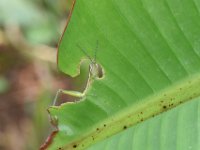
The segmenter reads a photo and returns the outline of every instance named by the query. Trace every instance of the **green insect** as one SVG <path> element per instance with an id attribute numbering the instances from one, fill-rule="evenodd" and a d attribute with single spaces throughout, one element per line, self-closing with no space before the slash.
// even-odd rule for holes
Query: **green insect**
<path id="1" fill-rule="evenodd" d="M 103 74 L 101 66 L 98 64 L 97 64 L 96 60 L 98 45 L 98 41 L 97 41 L 95 50 L 94 51 L 94 58 L 90 57 L 84 49 L 78 45 L 77 46 L 87 57 L 90 61 L 91 62 L 89 66 L 89 75 L 86 87 L 84 91 L 82 92 L 84 93 L 82 93 L 78 91 L 73 91 L 60 89 L 58 90 L 54 99 L 53 105 L 55 106 L 57 101 L 57 99 L 60 93 L 66 94 L 74 97 L 83 98 L 86 94 L 87 90 L 90 85 L 95 79 L 103 77 L 102 76 L 102 72 Z"/>

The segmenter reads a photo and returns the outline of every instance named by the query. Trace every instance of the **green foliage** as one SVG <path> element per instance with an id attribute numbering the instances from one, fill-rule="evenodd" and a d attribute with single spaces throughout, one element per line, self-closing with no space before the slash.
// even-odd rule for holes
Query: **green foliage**
<path id="1" fill-rule="evenodd" d="M 21 27 L 25 36 L 26 40 L 33 44 L 48 44 L 52 42 L 53 41 L 54 42 L 58 40 L 58 36 L 59 31 L 61 14 L 60 15 L 61 12 L 63 17 L 64 15 L 62 14 L 66 13 L 66 8 L 62 6 L 66 6 L 66 1 L 64 0 L 56 1 L 48 0 L 50 1 L 42 0 L 11 0 L 9 1 L 5 0 L 1 0 L 0 3 L 0 24 L 1 26 L 16 27 Z"/>
<path id="2" fill-rule="evenodd" d="M 86 96 L 78 102 L 74 103 L 66 103 L 58 107 L 52 106 L 49 110 L 52 118 L 57 118 L 58 131 L 48 149 L 84 149 L 92 144 L 141 122 L 144 122 L 137 126 L 123 132 L 123 139 L 120 139 L 121 147 L 125 147 L 125 141 L 130 140 L 130 136 L 137 138 L 127 149 L 132 149 L 131 145 L 133 144 L 137 147 L 152 147 L 152 149 L 160 146 L 169 149 L 182 149 L 183 145 L 190 146 L 196 150 L 198 147 L 198 141 L 199 133 L 195 134 L 192 141 L 187 143 L 187 134 L 183 134 L 185 128 L 189 134 L 196 133 L 199 128 L 199 107 L 198 100 L 190 105 L 187 103 L 180 108 L 148 121 L 143 121 L 187 101 L 196 99 L 200 93 L 200 58 L 200 22 L 199 18 L 200 2 L 197 0 L 193 1 L 185 0 L 180 2 L 179 0 L 170 0 L 166 1 L 160 0 L 128 0 L 124 1 L 116 0 L 98 0 L 94 1 L 88 0 L 77 0 L 73 12 L 71 19 L 60 43 L 58 57 L 58 66 L 61 71 L 74 77 L 79 74 L 80 61 L 86 57 L 76 45 L 81 45 L 90 56 L 94 57 L 95 42 L 99 40 L 99 47 L 97 53 L 97 61 L 102 67 L 104 71 L 104 76 L 100 79 L 96 79 L 87 90 Z M 108 141 L 108 149 L 112 149 L 116 142 L 117 135 L 112 137 Z M 183 143 L 172 146 L 167 144 L 173 144 L 172 139 L 177 139 Z M 168 129 L 172 128 L 174 124 L 176 134 L 168 133 Z M 178 123 L 171 124 L 170 119 L 165 119 L 169 117 L 174 120 L 178 119 Z M 166 134 L 165 136 L 155 137 L 153 133 L 160 134 Z M 139 130 L 144 129 L 144 133 Z M 93 149 L 98 149 L 98 145 Z M 158 143 L 154 142 L 159 139 Z M 100 143 L 101 146 L 105 144 Z"/>
<path id="3" fill-rule="evenodd" d="M 9 83 L 5 78 L 0 76 L 0 94 L 1 94 L 5 92 L 9 89 Z"/>

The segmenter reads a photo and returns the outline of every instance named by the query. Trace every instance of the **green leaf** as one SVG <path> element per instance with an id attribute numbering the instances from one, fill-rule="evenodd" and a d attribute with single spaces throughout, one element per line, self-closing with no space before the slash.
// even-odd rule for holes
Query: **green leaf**
<path id="1" fill-rule="evenodd" d="M 50 114 L 58 128 L 58 132 L 52 140 L 49 149 L 84 149 L 92 144 L 132 126 L 187 101 L 192 100 L 199 96 L 200 92 L 200 27 L 200 1 L 196 0 L 192 1 L 186 0 L 181 1 L 177 0 L 151 0 L 128 0 L 124 1 L 120 0 L 98 0 L 94 1 L 86 0 L 77 0 L 69 23 L 60 43 L 58 57 L 58 66 L 61 71 L 74 77 L 79 74 L 80 61 L 87 58 L 82 51 L 75 45 L 79 44 L 93 59 L 95 53 L 96 41 L 100 41 L 97 53 L 97 63 L 101 65 L 103 69 L 103 78 L 94 80 L 86 90 L 86 96 L 76 103 L 66 103 L 58 107 L 52 106 L 49 110 Z M 139 140 L 143 144 L 143 138 Z"/>
<path id="2" fill-rule="evenodd" d="M 88 150 L 134 150 L 162 150 L 198 150 L 200 146 L 199 140 L 200 136 L 199 131 L 198 132 L 200 126 L 199 122 L 200 118 L 200 98 L 180 106 L 154 118 L 152 118 L 140 124 L 130 128 L 125 131 L 111 137 L 102 141 L 87 149 Z"/>

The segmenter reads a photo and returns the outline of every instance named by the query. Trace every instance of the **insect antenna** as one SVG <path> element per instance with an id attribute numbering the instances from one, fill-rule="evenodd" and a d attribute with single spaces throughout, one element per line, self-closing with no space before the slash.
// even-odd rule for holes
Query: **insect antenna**
<path id="1" fill-rule="evenodd" d="M 89 58 L 91 62 L 94 62 L 92 59 L 84 49 L 78 44 L 77 43 L 77 47 L 88 57 L 88 60 Z"/>

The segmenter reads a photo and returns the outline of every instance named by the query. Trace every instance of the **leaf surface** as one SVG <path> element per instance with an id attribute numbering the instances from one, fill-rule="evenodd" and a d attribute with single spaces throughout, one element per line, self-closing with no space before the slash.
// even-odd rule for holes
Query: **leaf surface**
<path id="1" fill-rule="evenodd" d="M 145 149 L 152 150 L 198 150 L 200 146 L 200 135 L 199 130 L 200 126 L 199 121 L 200 123 L 200 100 L 199 98 L 179 106 L 176 108 L 148 120 L 138 125 L 132 127 L 123 132 L 120 133 L 102 141 L 94 145 L 86 150 L 124 150 L 122 149 L 131 150 L 147 150 Z"/>
<path id="2" fill-rule="evenodd" d="M 192 1 L 186 0 L 181 1 L 177 0 L 128 0 L 124 1 L 120 0 L 98 0 L 94 1 L 88 0 L 78 0 L 74 1 L 73 12 L 65 32 L 60 42 L 58 54 L 58 68 L 63 72 L 73 77 L 78 75 L 81 60 L 88 59 L 84 54 L 77 46 L 77 44 L 84 48 L 90 57 L 94 58 L 95 49 L 97 40 L 99 41 L 99 45 L 97 53 L 97 63 L 101 65 L 103 69 L 103 77 L 92 82 L 87 89 L 86 96 L 76 103 L 66 103 L 58 107 L 53 106 L 49 109 L 50 115 L 58 120 L 58 132 L 49 146 L 49 149 L 84 149 L 94 143 L 121 131 L 167 110 L 177 106 L 181 103 L 192 100 L 200 95 L 200 17 L 199 13 L 200 7 L 200 1 L 196 0 Z"/>

